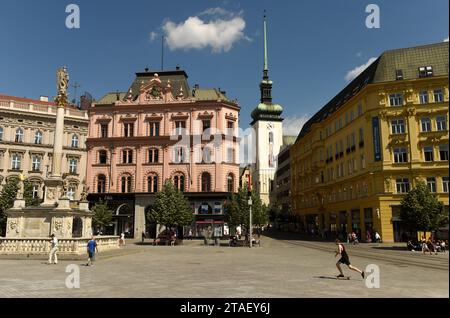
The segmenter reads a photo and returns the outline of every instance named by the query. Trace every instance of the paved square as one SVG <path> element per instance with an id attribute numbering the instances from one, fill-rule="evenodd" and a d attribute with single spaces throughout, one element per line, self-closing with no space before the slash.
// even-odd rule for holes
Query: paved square
<path id="1" fill-rule="evenodd" d="M 387 297 L 418 297 L 422 298 L 437 297 L 449 297 L 449 289 L 448 254 L 428 255 L 398 250 L 385 245 L 363 244 L 356 246 L 347 246 L 352 264 L 364 270 L 367 264 L 377 264 L 380 269 L 380 289 L 369 289 L 359 274 L 344 268 L 344 272 L 352 277 L 351 281 L 334 279 L 338 272 L 335 266 L 337 260 L 334 256 L 335 247 L 333 243 L 311 242 L 296 240 L 278 240 L 267 237 L 262 237 L 262 246 L 251 249 L 243 248 L 192 246 L 177 246 L 173 247 L 129 244 L 119 253 L 99 254 L 95 267 L 86 267 L 84 260 L 72 261 L 62 261 L 57 265 L 45 265 L 43 260 L 10 260 L 0 259 L 1 270 L 0 275 L 0 297 L 191 297 L 195 298 L 214 297 Z M 80 289 L 66 289 L 65 281 L 68 274 L 64 271 L 69 264 L 80 264 Z"/>

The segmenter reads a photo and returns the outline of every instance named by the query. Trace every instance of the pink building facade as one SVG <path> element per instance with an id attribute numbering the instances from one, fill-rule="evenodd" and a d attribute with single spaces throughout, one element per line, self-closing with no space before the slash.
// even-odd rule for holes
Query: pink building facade
<path id="1" fill-rule="evenodd" d="M 189 228 L 179 229 L 179 236 L 190 228 L 198 237 L 203 227 L 212 226 L 216 235 L 227 235 L 227 219 L 223 204 L 239 186 L 239 144 L 237 139 L 238 129 L 239 107 L 236 102 L 228 100 L 224 93 L 216 89 L 200 89 L 197 85 L 190 91 L 185 72 L 178 69 L 174 71 L 136 73 L 136 78 L 127 92 L 108 94 L 90 108 L 89 114 L 90 122 L 87 143 L 88 152 L 87 167 L 87 183 L 90 188 L 90 201 L 106 200 L 115 212 L 114 224 L 109 230 L 113 235 L 124 231 L 127 236 L 139 237 L 143 231 L 150 232 L 151 237 L 155 236 L 157 226 L 153 224 L 146 224 L 145 214 L 152 204 L 155 193 L 159 191 L 166 180 L 170 179 L 178 189 L 184 192 L 190 201 L 195 221 Z"/>

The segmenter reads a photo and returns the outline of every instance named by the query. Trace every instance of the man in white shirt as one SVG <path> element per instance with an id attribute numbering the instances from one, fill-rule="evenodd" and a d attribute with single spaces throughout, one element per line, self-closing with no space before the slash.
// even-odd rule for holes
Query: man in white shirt
<path id="1" fill-rule="evenodd" d="M 54 260 L 54 264 L 57 264 L 58 262 L 57 258 L 58 244 L 58 240 L 54 234 L 51 234 L 51 242 L 50 240 L 51 246 L 51 251 L 50 249 L 48 264 L 52 264 L 53 263 L 52 261 Z"/>

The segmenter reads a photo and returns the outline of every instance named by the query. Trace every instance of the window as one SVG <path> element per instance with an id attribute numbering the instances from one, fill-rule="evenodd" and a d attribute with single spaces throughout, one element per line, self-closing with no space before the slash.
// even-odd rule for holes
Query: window
<path id="1" fill-rule="evenodd" d="M 427 183 L 428 189 L 431 191 L 429 192 L 435 193 L 436 191 L 436 178 L 434 177 L 427 177 Z"/>
<path id="2" fill-rule="evenodd" d="M 4 140 L 3 139 L 4 130 L 3 127 L 0 127 L 0 141 Z"/>
<path id="3" fill-rule="evenodd" d="M 433 147 L 431 146 L 427 146 L 425 147 L 424 148 L 424 160 L 427 162 L 432 162 L 434 160 L 433 151 Z"/>
<path id="4" fill-rule="evenodd" d="M 351 123 L 354 119 L 354 113 L 353 108 L 350 112 L 350 121 Z"/>
<path id="5" fill-rule="evenodd" d="M 448 193 L 449 191 L 449 177 L 442 177 L 442 181 L 443 191 L 444 193 Z"/>
<path id="6" fill-rule="evenodd" d="M 423 67 L 419 67 L 418 72 L 419 70 L 419 78 L 428 77 L 433 76 L 433 70 L 431 66 L 421 66 Z"/>
<path id="7" fill-rule="evenodd" d="M 405 148 L 394 148 L 394 162 L 397 163 L 406 163 L 408 162 L 408 158 L 407 149 Z"/>
<path id="8" fill-rule="evenodd" d="M 107 152 L 105 150 L 101 150 L 100 152 L 99 150 L 99 164 L 107 164 Z"/>
<path id="9" fill-rule="evenodd" d="M 77 185 L 72 183 L 72 184 L 69 185 L 67 192 L 67 197 L 71 200 L 75 200 L 76 191 L 77 189 Z"/>
<path id="10" fill-rule="evenodd" d="M 227 177 L 227 191 L 230 192 L 234 192 L 234 176 L 231 174 L 230 173 Z"/>
<path id="11" fill-rule="evenodd" d="M 234 148 L 230 147 L 228 147 L 227 150 L 227 163 L 234 163 L 235 152 Z"/>
<path id="12" fill-rule="evenodd" d="M 186 191 L 185 190 L 185 176 L 182 174 L 176 174 L 174 177 L 174 184 L 175 188 L 182 192 Z"/>
<path id="13" fill-rule="evenodd" d="M 40 171 L 41 165 L 41 158 L 42 157 L 34 155 L 36 156 L 32 156 L 32 171 L 36 172 Z"/>
<path id="14" fill-rule="evenodd" d="M 106 124 L 100 124 L 100 132 L 101 138 L 107 138 L 108 136 L 108 124 L 104 123 Z"/>
<path id="15" fill-rule="evenodd" d="M 439 145 L 439 149 L 440 159 L 442 161 L 448 161 L 449 159 L 449 145 L 447 144 L 443 144 L 445 145 Z"/>
<path id="16" fill-rule="evenodd" d="M 364 130 L 365 129 L 361 128 L 359 130 L 359 144 L 361 147 L 364 143 Z"/>
<path id="17" fill-rule="evenodd" d="M 227 128 L 230 129 L 234 129 L 234 122 L 230 121 L 228 121 L 227 124 Z"/>
<path id="18" fill-rule="evenodd" d="M 211 162 L 212 151 L 210 147 L 204 147 L 202 151 L 202 163 L 211 163 L 212 161 Z"/>
<path id="19" fill-rule="evenodd" d="M 424 90 L 426 91 L 421 91 L 419 92 L 419 96 L 420 104 L 425 104 L 429 103 L 428 92 L 428 91 Z"/>
<path id="20" fill-rule="evenodd" d="M 78 148 L 79 139 L 77 135 L 73 135 L 72 138 L 71 143 L 71 147 L 74 148 Z"/>
<path id="21" fill-rule="evenodd" d="M 274 136 L 273 132 L 269 132 L 269 141 L 268 139 L 269 143 L 273 143 L 274 141 Z"/>
<path id="22" fill-rule="evenodd" d="M 101 174 L 97 178 L 97 193 L 105 193 L 106 191 L 106 176 Z"/>
<path id="23" fill-rule="evenodd" d="M 203 132 L 204 132 L 209 129 L 211 128 L 211 121 L 209 120 L 203 120 L 202 122 Z"/>
<path id="24" fill-rule="evenodd" d="M 160 124 L 159 122 L 149 122 L 149 136 L 155 137 L 159 136 Z"/>
<path id="25" fill-rule="evenodd" d="M 153 193 L 157 192 L 158 190 L 158 177 L 155 175 L 151 175 L 147 177 L 147 186 L 148 192 Z"/>
<path id="26" fill-rule="evenodd" d="M 15 142 L 23 142 L 24 134 L 22 129 L 20 128 L 16 130 L 15 138 Z"/>
<path id="27" fill-rule="evenodd" d="M 180 135 L 184 134 L 184 132 L 186 128 L 186 122 L 184 121 L 176 121 L 175 124 L 176 131 L 176 135 Z"/>
<path id="28" fill-rule="evenodd" d="M 204 192 L 211 192 L 211 176 L 209 173 L 205 172 L 201 174 L 201 191 Z"/>
<path id="29" fill-rule="evenodd" d="M 396 70 L 396 80 L 403 80 L 403 71 L 401 70 Z"/>
<path id="30" fill-rule="evenodd" d="M 356 143 L 356 135 L 353 131 L 353 133 L 351 133 L 351 147 L 355 147 Z"/>
<path id="31" fill-rule="evenodd" d="M 159 161 L 159 150 L 157 149 L 149 149 L 148 154 L 148 163 L 158 163 Z"/>
<path id="32" fill-rule="evenodd" d="M 132 164 L 133 162 L 133 151 L 129 149 L 122 151 L 122 163 L 125 164 Z"/>
<path id="33" fill-rule="evenodd" d="M 436 119 L 436 127 L 437 131 L 443 131 L 447 130 L 446 120 L 446 116 L 437 116 Z"/>
<path id="34" fill-rule="evenodd" d="M 124 123 L 124 137 L 133 137 L 134 135 L 134 123 Z"/>
<path id="35" fill-rule="evenodd" d="M 358 105 L 358 116 L 361 116 L 363 112 L 363 107 L 361 103 L 359 104 Z"/>
<path id="36" fill-rule="evenodd" d="M 42 144 L 42 136 L 43 136 L 41 131 L 36 131 L 35 134 L 35 138 L 34 143 L 37 144 Z"/>
<path id="37" fill-rule="evenodd" d="M 35 199 L 39 197 L 39 194 L 40 184 L 36 182 L 34 184 L 33 182 L 32 189 L 32 198 Z"/>
<path id="38" fill-rule="evenodd" d="M 20 170 L 21 168 L 21 155 L 16 153 L 15 152 L 12 156 L 12 160 L 11 162 L 12 164 L 11 169 L 14 170 Z"/>
<path id="39" fill-rule="evenodd" d="M 437 89 L 433 91 L 434 98 L 434 102 L 437 103 L 443 102 L 443 93 L 442 89 Z"/>
<path id="40" fill-rule="evenodd" d="M 124 193 L 129 193 L 131 192 L 132 184 L 132 177 L 130 176 L 122 176 L 121 181 L 121 192 Z"/>
<path id="41" fill-rule="evenodd" d="M 406 193 L 410 191 L 410 187 L 409 180 L 408 178 L 399 178 L 397 179 L 396 180 L 396 187 L 397 193 Z"/>
<path id="42" fill-rule="evenodd" d="M 403 94 L 399 93 L 397 93 L 389 95 L 390 106 L 402 106 L 403 104 Z"/>
<path id="43" fill-rule="evenodd" d="M 187 158 L 185 149 L 182 147 L 176 147 L 172 149 L 174 150 L 173 151 L 174 157 L 173 156 L 174 163 L 180 163 L 187 162 Z"/>
<path id="44" fill-rule="evenodd" d="M 78 163 L 77 159 L 71 158 L 69 161 L 69 173 L 72 174 L 76 174 L 77 172 L 77 163 Z"/>
<path id="45" fill-rule="evenodd" d="M 430 118 L 421 118 L 421 131 L 424 132 L 430 132 L 431 130 L 431 122 Z"/>
<path id="46" fill-rule="evenodd" d="M 366 167 L 365 156 L 363 155 L 361 155 L 361 169 L 365 169 Z"/>

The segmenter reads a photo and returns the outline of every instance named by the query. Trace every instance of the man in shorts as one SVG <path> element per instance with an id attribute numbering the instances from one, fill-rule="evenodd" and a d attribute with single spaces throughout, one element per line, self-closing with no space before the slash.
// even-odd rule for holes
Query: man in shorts
<path id="1" fill-rule="evenodd" d="M 88 241 L 87 245 L 88 261 L 86 265 L 87 266 L 92 266 L 94 265 L 95 257 L 95 252 L 98 252 L 97 244 L 93 235 L 91 238 L 92 239 Z"/>
<path id="2" fill-rule="evenodd" d="M 339 254 L 341 257 L 337 263 L 336 262 L 336 267 L 337 267 L 340 273 L 341 274 L 337 276 L 338 278 L 345 277 L 341 268 L 340 264 L 344 264 L 348 266 L 351 270 L 355 271 L 361 274 L 361 275 L 364 279 L 365 275 L 364 272 L 350 264 L 349 257 L 346 251 L 344 246 L 340 241 L 339 239 L 336 239 L 334 244 L 338 245 L 338 250 L 335 255 L 335 257 Z"/>

